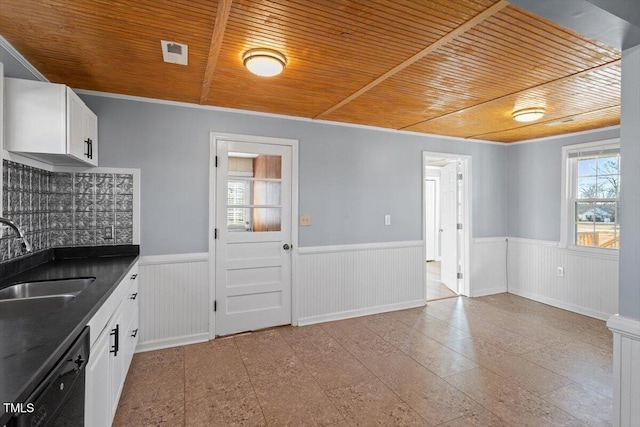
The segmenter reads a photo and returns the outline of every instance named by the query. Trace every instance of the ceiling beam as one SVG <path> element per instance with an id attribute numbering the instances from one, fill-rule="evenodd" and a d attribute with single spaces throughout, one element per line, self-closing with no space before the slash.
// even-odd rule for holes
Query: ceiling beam
<path id="1" fill-rule="evenodd" d="M 576 78 L 589 73 L 621 64 L 621 58 L 613 61 L 575 73 L 549 81 L 518 91 L 507 94 L 458 110 L 417 122 L 400 128 L 399 130 L 409 130 L 413 127 L 419 125 L 435 120 L 456 114 L 495 102 L 505 98 L 524 93 L 535 89 L 539 89 L 549 85 Z"/>
<path id="2" fill-rule="evenodd" d="M 350 102 L 399 72 L 446 44 L 453 39 L 464 33 L 474 26 L 487 19 L 510 4 L 505 0 L 501 0 L 448 33 L 424 49 L 414 55 L 400 64 L 382 75 L 330 108 L 314 117 L 316 119 L 321 119 Z"/>
<path id="3" fill-rule="evenodd" d="M 200 99 L 200 104 L 204 104 L 208 101 L 211 90 L 211 87 L 223 39 L 233 0 L 219 0 L 216 13 L 207 62 L 205 71 Z"/>

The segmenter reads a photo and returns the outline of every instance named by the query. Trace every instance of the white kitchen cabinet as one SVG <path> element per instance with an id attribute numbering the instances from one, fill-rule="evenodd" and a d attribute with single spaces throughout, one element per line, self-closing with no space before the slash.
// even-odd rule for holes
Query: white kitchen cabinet
<path id="1" fill-rule="evenodd" d="M 138 340 L 138 295 L 137 264 L 135 264 L 108 299 L 89 322 L 91 346 L 86 374 L 85 426 L 111 426 L 123 388 L 126 377 Z"/>
<path id="2" fill-rule="evenodd" d="M 97 117 L 69 87 L 60 84 L 11 78 L 5 78 L 5 130 L 5 149 L 55 165 L 98 165 L 98 150 Z"/>

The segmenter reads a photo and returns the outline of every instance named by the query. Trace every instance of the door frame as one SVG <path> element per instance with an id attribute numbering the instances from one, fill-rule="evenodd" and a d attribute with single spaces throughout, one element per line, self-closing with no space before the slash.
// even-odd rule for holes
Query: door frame
<path id="1" fill-rule="evenodd" d="M 293 247 L 291 251 L 291 313 L 292 325 L 298 326 L 298 295 L 296 283 L 296 277 L 298 246 L 298 173 L 299 164 L 298 153 L 299 140 L 271 137 L 226 133 L 211 131 L 210 136 L 209 177 L 209 222 L 208 239 L 209 249 L 208 253 L 209 273 L 209 301 L 207 305 L 209 314 L 209 339 L 213 340 L 216 335 L 215 313 L 213 309 L 213 304 L 216 298 L 216 244 L 214 235 L 216 226 L 216 200 L 215 196 L 217 185 L 217 173 L 215 165 L 218 141 L 222 140 L 263 144 L 288 146 L 292 148 L 291 157 L 292 162 L 291 185 L 291 243 Z"/>
<path id="2" fill-rule="evenodd" d="M 422 151 L 422 210 L 423 260 L 426 260 L 426 240 L 424 238 L 426 231 L 426 187 L 425 183 L 427 178 L 426 171 L 428 159 L 433 158 L 439 158 L 455 160 L 459 160 L 462 165 L 463 181 L 462 194 L 464 210 L 463 221 L 462 245 L 461 252 L 463 263 L 462 273 L 463 277 L 462 282 L 458 287 L 460 295 L 469 296 L 471 292 L 470 276 L 471 268 L 472 220 L 472 156 L 467 155 L 426 151 Z M 424 261 L 423 287 L 423 295 L 426 302 L 427 295 L 426 261 Z"/>

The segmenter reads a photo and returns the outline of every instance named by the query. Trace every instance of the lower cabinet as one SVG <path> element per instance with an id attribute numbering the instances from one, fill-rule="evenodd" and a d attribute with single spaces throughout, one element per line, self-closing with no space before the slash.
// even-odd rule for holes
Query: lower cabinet
<path id="1" fill-rule="evenodd" d="M 108 427 L 112 424 L 126 377 L 135 349 L 138 339 L 138 296 L 137 263 L 89 323 L 92 332 L 96 330 L 91 336 L 92 341 L 86 373 L 85 420 L 85 427 Z"/>

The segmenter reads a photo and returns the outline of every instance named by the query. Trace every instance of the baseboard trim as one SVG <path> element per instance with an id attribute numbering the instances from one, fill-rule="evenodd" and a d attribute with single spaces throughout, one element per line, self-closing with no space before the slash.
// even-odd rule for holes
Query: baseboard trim
<path id="1" fill-rule="evenodd" d="M 477 292 L 472 292 L 470 296 L 471 297 L 480 297 L 508 292 L 506 286 L 504 287 L 499 287 L 484 289 Z"/>
<path id="2" fill-rule="evenodd" d="M 298 326 L 302 326 L 331 321 L 341 320 L 386 312 L 412 308 L 426 305 L 425 300 L 414 300 L 405 302 L 379 306 L 369 307 L 361 309 L 351 310 L 327 314 L 316 316 L 312 316 L 298 319 Z"/>
<path id="3" fill-rule="evenodd" d="M 607 313 L 578 306 L 535 294 L 520 290 L 510 287 L 508 291 L 509 293 L 533 300 L 539 302 L 559 308 L 569 311 L 606 321 L 610 318 L 611 315 Z"/>
<path id="4" fill-rule="evenodd" d="M 135 352 L 138 353 L 169 348 L 179 346 L 209 341 L 209 332 L 186 336 L 169 338 L 141 343 L 138 344 Z"/>

